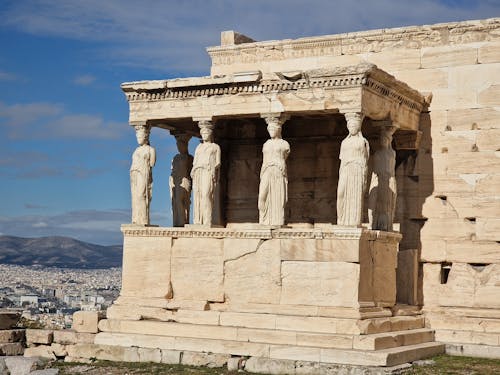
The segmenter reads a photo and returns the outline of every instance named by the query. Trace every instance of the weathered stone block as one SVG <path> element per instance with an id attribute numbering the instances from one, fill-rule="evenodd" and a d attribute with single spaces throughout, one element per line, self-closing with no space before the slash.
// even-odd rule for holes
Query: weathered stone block
<path id="1" fill-rule="evenodd" d="M 222 239 L 204 238 L 195 239 L 191 238 L 179 238 L 174 241 L 172 248 L 172 278 L 173 295 L 175 299 L 186 300 L 224 301 L 224 297 L 223 282 L 224 278 L 223 263 L 223 243 Z M 193 285 L 200 285 L 194 289 Z"/>
<path id="2" fill-rule="evenodd" d="M 0 356 L 13 356 L 22 355 L 25 349 L 24 348 L 23 344 L 18 342 L 12 342 L 10 343 L 0 343 Z"/>
<path id="3" fill-rule="evenodd" d="M 181 360 L 181 351 L 163 349 L 161 351 L 161 363 L 169 364 L 173 364 L 175 365 L 180 364 Z"/>
<path id="4" fill-rule="evenodd" d="M 54 352 L 49 345 L 39 345 L 41 346 L 37 346 L 26 348 L 24 352 L 24 356 L 27 357 L 40 357 L 52 360 L 56 360 L 56 354 L 55 356 Z"/>
<path id="5" fill-rule="evenodd" d="M 227 299 L 232 303 L 246 302 L 279 304 L 281 289 L 281 272 L 280 239 L 271 239 L 263 242 L 255 253 L 251 253 L 237 259 L 230 261 L 224 262 L 224 292 Z M 240 270 L 253 270 L 250 272 L 243 272 Z"/>
<path id="6" fill-rule="evenodd" d="M 160 363 L 162 359 L 162 353 L 160 349 L 156 348 L 138 348 L 139 363 L 140 362 L 147 362 Z"/>
<path id="7" fill-rule="evenodd" d="M 302 304 L 320 306 L 336 306 L 353 307 L 358 305 L 359 265 L 354 263 L 338 262 L 288 262 L 282 262 L 282 285 L 281 304 Z"/>
<path id="8" fill-rule="evenodd" d="M 497 42 L 489 42 L 479 47 L 478 54 L 478 63 L 483 64 L 493 63 L 500 62 L 500 44 Z"/>
<path id="9" fill-rule="evenodd" d="M 26 332 L 26 340 L 28 344 L 51 344 L 53 341 L 53 330 L 33 329 L 27 329 Z"/>
<path id="10" fill-rule="evenodd" d="M 154 297 L 165 298 L 171 293 L 170 286 L 170 277 L 171 245 L 172 239 L 169 237 L 134 237 L 124 236 L 123 274 L 121 294 L 125 296 Z"/>
<path id="11" fill-rule="evenodd" d="M 448 88 L 448 69 L 444 68 L 438 68 L 436 69 L 404 69 L 393 72 L 396 78 L 421 91 L 430 91 L 436 89 Z"/>
<path id="12" fill-rule="evenodd" d="M 0 330 L 0 343 L 4 343 L 19 342 L 25 341 L 25 330 L 23 329 L 9 329 L 5 330 Z"/>
<path id="13" fill-rule="evenodd" d="M 30 373 L 38 368 L 43 362 L 40 358 L 27 358 L 16 356 L 11 356 L 4 359 L 6 366 L 10 372 L 10 375 L 25 375 Z"/>
<path id="14" fill-rule="evenodd" d="M 500 219 L 496 218 L 486 218 L 478 217 L 476 220 L 476 239 L 484 241 L 500 241 Z"/>
<path id="15" fill-rule="evenodd" d="M 454 66 L 476 64 L 477 60 L 478 52 L 477 48 L 464 45 L 449 45 L 447 46 L 422 48 L 421 64 L 422 68 L 433 68 Z"/>
<path id="16" fill-rule="evenodd" d="M 285 374 L 295 374 L 295 362 L 291 360 L 290 361 L 280 360 L 275 360 L 267 358 L 252 357 L 246 360 L 244 369 L 248 372 L 253 373 L 276 374 L 274 375 Z"/>
<path id="17" fill-rule="evenodd" d="M 211 368 L 215 368 L 222 367 L 226 365 L 231 356 L 226 354 L 206 353 L 203 353 L 187 351 L 183 353 L 181 361 L 183 365 L 200 366 L 206 366 Z"/>
<path id="18" fill-rule="evenodd" d="M 102 319 L 104 315 L 102 312 L 92 311 L 78 311 L 73 314 L 73 324 L 72 328 L 77 332 L 94 333 L 98 333 L 98 322 Z"/>

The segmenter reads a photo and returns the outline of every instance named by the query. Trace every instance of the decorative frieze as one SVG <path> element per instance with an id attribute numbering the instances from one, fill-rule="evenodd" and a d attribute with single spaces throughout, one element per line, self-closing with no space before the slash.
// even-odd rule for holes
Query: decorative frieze
<path id="1" fill-rule="evenodd" d="M 121 230 L 125 237 L 161 237 L 184 238 L 231 238 L 254 239 L 343 239 L 354 239 L 367 238 L 370 240 L 380 239 L 387 242 L 399 242 L 401 238 L 400 234 L 395 232 L 391 233 L 387 232 L 370 230 L 365 228 L 334 226 L 333 225 L 328 228 L 313 228 L 309 229 L 301 228 L 272 228 L 264 226 L 260 229 L 206 228 L 197 228 L 193 226 L 181 228 L 165 227 L 149 227 L 130 225 L 122 225 Z"/>

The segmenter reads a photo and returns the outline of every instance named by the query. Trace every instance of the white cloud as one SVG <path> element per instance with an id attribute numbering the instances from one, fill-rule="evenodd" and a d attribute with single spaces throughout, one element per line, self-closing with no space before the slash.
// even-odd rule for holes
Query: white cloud
<path id="1" fill-rule="evenodd" d="M 83 86 L 88 86 L 92 84 L 96 79 L 97 78 L 90 74 L 86 74 L 84 75 L 80 75 L 76 77 L 75 78 L 73 81 L 76 85 Z"/>
<path id="2" fill-rule="evenodd" d="M 102 43 L 97 55 L 103 59 L 157 69 L 164 72 L 178 71 L 182 72 L 207 71 L 209 63 L 204 47 L 218 44 L 220 31 L 234 29 L 259 40 L 279 39 L 381 28 L 425 24 L 492 17 L 499 14 L 500 4 L 495 0 L 459 2 L 431 0 L 420 0 L 417 5 L 413 0 L 357 0 L 312 0 L 308 1 L 296 0 L 203 0 L 177 1 L 93 0 L 67 0 L 63 2 L 54 0 L 20 0 L 15 2 L 1 15 L 8 27 L 35 34 L 48 35 Z"/>
<path id="3" fill-rule="evenodd" d="M 123 134 L 123 129 L 127 125 L 114 121 L 106 121 L 102 116 L 93 114 L 73 114 L 66 111 L 62 105 L 51 103 L 33 103 L 8 105 L 4 103 L 0 102 L 0 119 L 4 119 L 3 123 L 0 122 L 0 126 L 10 139 L 21 139 L 25 140 L 36 139 L 60 138 L 73 139 L 115 139 L 120 138 Z"/>

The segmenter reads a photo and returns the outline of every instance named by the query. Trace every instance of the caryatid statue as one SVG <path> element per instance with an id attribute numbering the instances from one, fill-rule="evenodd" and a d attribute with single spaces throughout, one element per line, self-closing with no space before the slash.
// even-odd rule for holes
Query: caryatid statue
<path id="1" fill-rule="evenodd" d="M 288 183 L 286 161 L 290 152 L 290 147 L 289 143 L 281 138 L 281 133 L 282 125 L 285 119 L 277 116 L 270 116 L 265 118 L 267 125 L 267 129 L 271 139 L 267 140 L 263 146 L 263 161 L 260 174 L 260 180 L 258 200 L 259 218 L 259 223 L 266 225 L 274 225 L 279 226 L 285 224 L 285 208 L 288 197 Z"/>
<path id="2" fill-rule="evenodd" d="M 150 127 L 146 125 L 135 126 L 137 141 L 139 145 L 134 152 L 132 156 L 132 164 L 130 168 L 131 199 L 132 205 L 132 223 L 139 225 L 150 225 L 150 220 L 149 210 L 152 197 L 152 186 L 153 184 L 152 169 L 155 164 L 156 158 L 155 149 L 149 145 L 149 139 Z"/>
<path id="3" fill-rule="evenodd" d="M 184 134 L 175 134 L 177 148 L 179 152 L 172 160 L 171 173 L 169 181 L 173 218 L 173 227 L 181 227 L 189 223 L 191 187 L 191 177 L 190 175 L 193 164 L 193 156 L 188 153 L 188 143 L 191 136 Z"/>
<path id="4" fill-rule="evenodd" d="M 396 154 L 392 147 L 392 136 L 396 128 L 388 126 L 382 128 L 380 134 L 380 147 L 374 154 L 372 158 L 373 162 L 373 170 L 370 183 L 368 211 L 371 228 L 375 230 L 392 231 L 397 194 L 395 172 Z"/>
<path id="5" fill-rule="evenodd" d="M 363 205 L 363 199 L 367 181 L 367 166 L 369 155 L 369 143 L 363 136 L 361 132 L 361 127 L 363 118 L 362 113 L 345 113 L 349 135 L 342 141 L 340 149 L 340 158 L 341 162 L 340 166 L 337 195 L 337 224 L 345 226 L 360 226 L 362 221 Z"/>
<path id="6" fill-rule="evenodd" d="M 196 147 L 191 175 L 193 183 L 194 224 L 212 226 L 212 218 L 214 202 L 214 194 L 219 179 L 221 160 L 221 151 L 219 146 L 213 142 L 213 124 L 209 121 L 204 120 L 199 122 L 200 132 L 203 142 Z"/>

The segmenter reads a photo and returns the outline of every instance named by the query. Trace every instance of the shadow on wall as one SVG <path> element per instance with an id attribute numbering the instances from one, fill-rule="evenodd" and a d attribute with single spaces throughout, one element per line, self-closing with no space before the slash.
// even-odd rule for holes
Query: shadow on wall
<path id="1" fill-rule="evenodd" d="M 395 221 L 400 223 L 400 231 L 403 236 L 398 257 L 397 284 L 397 302 L 412 305 L 423 305 L 422 287 L 423 271 L 420 261 L 421 237 L 421 231 L 427 220 L 422 213 L 423 206 L 427 197 L 431 196 L 434 190 L 434 175 L 432 153 L 431 118 L 429 111 L 423 111 L 421 115 L 419 128 L 421 132 L 420 144 L 418 150 L 397 150 L 396 159 L 396 172 L 398 195 L 396 207 L 396 216 Z"/>

